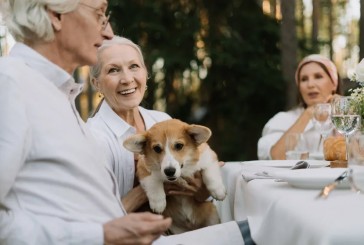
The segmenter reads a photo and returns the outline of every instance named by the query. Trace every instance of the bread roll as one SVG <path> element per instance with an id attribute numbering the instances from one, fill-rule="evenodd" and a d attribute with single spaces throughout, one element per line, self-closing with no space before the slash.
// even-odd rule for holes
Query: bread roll
<path id="1" fill-rule="evenodd" d="M 346 160 L 346 147 L 345 138 L 341 136 L 329 136 L 324 142 L 324 154 L 325 160 L 329 161 L 342 160 Z"/>

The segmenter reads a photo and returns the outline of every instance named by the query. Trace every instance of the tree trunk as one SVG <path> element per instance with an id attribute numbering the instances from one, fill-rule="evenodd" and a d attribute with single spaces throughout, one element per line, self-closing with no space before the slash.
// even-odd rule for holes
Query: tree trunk
<path id="1" fill-rule="evenodd" d="M 283 76 L 287 86 L 287 93 L 286 97 L 287 99 L 286 103 L 286 107 L 289 108 L 296 104 L 297 90 L 295 82 L 295 71 L 297 63 L 297 38 L 296 34 L 295 11 L 295 1 L 290 1 L 283 0 L 281 3 L 282 18 L 281 33 L 281 45 L 282 59 L 281 63 Z"/>
<path id="2" fill-rule="evenodd" d="M 319 20 L 320 0 L 312 0 L 312 8 L 313 6 L 312 13 L 312 30 L 311 37 L 312 51 L 313 53 L 317 53 L 319 52 L 318 39 L 319 21 Z"/>
<path id="3" fill-rule="evenodd" d="M 334 22 L 333 11 L 333 7 L 332 0 L 329 0 L 328 2 L 329 24 L 329 39 L 330 55 L 330 59 L 333 60 L 333 46 L 334 28 Z"/>
<path id="4" fill-rule="evenodd" d="M 305 24 L 304 5 L 303 0 L 298 0 L 297 3 L 297 10 L 298 8 L 297 14 L 298 12 L 297 21 L 297 34 L 298 38 L 305 48 L 307 45 L 307 41 L 308 41 L 306 37 Z"/>
<path id="5" fill-rule="evenodd" d="M 360 50 L 359 57 L 359 61 L 364 58 L 364 0 L 360 0 L 360 12 L 359 29 L 359 46 Z"/>

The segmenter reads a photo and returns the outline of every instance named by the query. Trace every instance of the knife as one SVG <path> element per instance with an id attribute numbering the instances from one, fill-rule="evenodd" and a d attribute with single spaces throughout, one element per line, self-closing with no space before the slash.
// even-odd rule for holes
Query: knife
<path id="1" fill-rule="evenodd" d="M 322 198 L 320 197 L 327 198 L 331 191 L 335 189 L 339 183 L 340 183 L 348 177 L 349 170 L 347 170 L 345 171 L 331 183 L 322 188 L 322 189 L 316 198 Z"/>

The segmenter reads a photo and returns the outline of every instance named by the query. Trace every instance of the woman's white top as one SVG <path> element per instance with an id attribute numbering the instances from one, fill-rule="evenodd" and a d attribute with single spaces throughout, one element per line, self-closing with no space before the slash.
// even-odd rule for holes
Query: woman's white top
<path id="1" fill-rule="evenodd" d="M 130 136 L 136 133 L 136 129 L 130 125 L 117 115 L 105 101 L 103 101 L 101 107 L 94 117 L 87 120 L 87 124 L 94 133 L 100 142 L 100 150 L 103 150 L 106 154 L 107 158 L 107 162 L 115 174 L 119 186 L 120 196 L 122 197 L 128 193 L 133 188 L 135 172 L 134 154 L 123 147 L 124 140 Z M 144 121 L 147 130 L 152 127 L 155 123 L 172 118 L 169 115 L 163 112 L 152 110 L 148 110 L 142 107 L 139 107 L 139 111 Z"/>
<path id="2" fill-rule="evenodd" d="M 279 112 L 268 121 L 264 127 L 262 132 L 262 136 L 258 142 L 258 159 L 262 160 L 266 160 L 271 159 L 270 151 L 272 147 L 282 136 L 297 120 L 304 111 L 304 107 L 300 107 L 284 112 Z M 304 131 L 305 136 L 312 138 L 310 142 L 315 142 L 319 143 L 320 133 L 315 129 L 313 120 L 310 120 L 306 127 Z"/>

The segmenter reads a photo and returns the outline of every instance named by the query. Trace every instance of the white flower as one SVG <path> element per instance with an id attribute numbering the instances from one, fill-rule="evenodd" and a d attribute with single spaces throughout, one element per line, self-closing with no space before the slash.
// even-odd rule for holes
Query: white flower
<path id="1" fill-rule="evenodd" d="M 355 80 L 360 83 L 363 83 L 364 81 L 364 60 L 363 58 L 357 66 L 355 70 Z"/>

